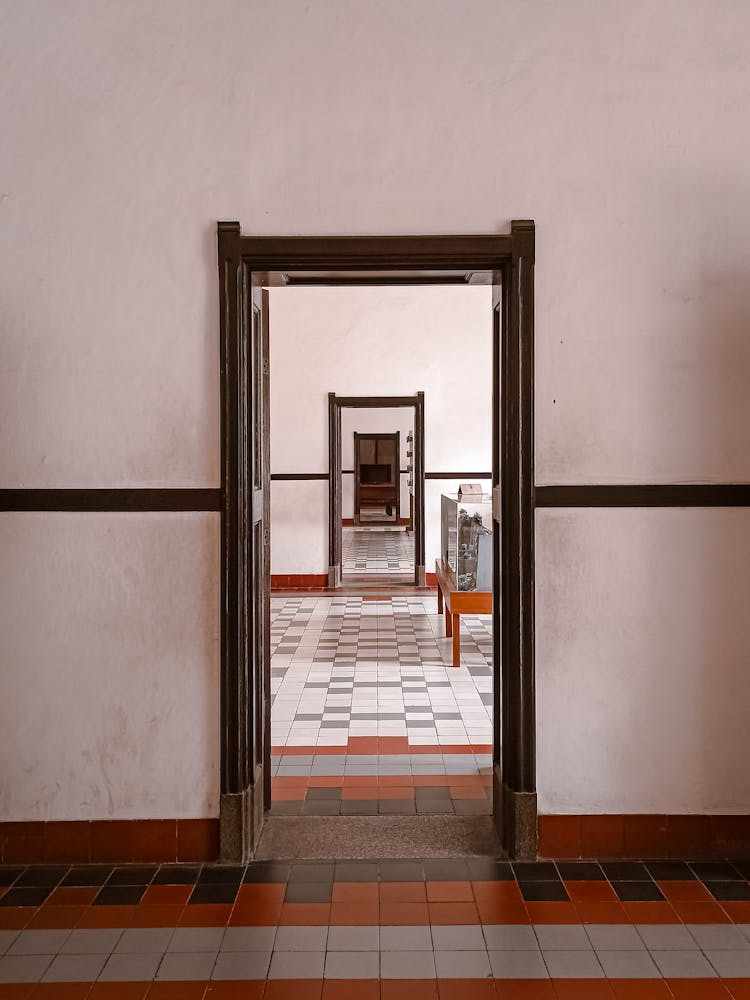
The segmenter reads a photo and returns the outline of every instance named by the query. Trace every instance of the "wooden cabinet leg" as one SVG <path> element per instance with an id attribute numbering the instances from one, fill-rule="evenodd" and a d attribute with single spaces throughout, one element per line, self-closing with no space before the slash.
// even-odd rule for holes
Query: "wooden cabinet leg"
<path id="1" fill-rule="evenodd" d="M 446 637 L 451 637 L 453 633 L 452 628 L 452 618 L 446 603 L 444 612 L 445 614 L 445 631 Z"/>
<path id="2" fill-rule="evenodd" d="M 453 667 L 460 667 L 460 621 L 458 613 L 452 616 L 453 620 L 452 625 L 453 651 Z"/>
<path id="3" fill-rule="evenodd" d="M 443 600 L 442 589 L 438 583 L 437 592 L 437 600 L 438 614 L 443 614 Z"/>

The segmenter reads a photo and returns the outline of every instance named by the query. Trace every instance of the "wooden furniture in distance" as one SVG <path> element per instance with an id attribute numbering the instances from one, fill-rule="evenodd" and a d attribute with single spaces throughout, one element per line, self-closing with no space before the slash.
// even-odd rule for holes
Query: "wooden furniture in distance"
<path id="1" fill-rule="evenodd" d="M 366 509 L 384 508 L 384 516 L 379 520 L 367 517 L 366 524 L 398 524 L 400 515 L 400 432 L 390 433 L 362 433 L 354 432 L 355 469 L 354 524 L 361 525 L 361 512 Z"/>
<path id="2" fill-rule="evenodd" d="M 439 559 L 436 563 L 438 614 L 445 612 L 445 635 L 452 638 L 452 666 L 460 667 L 460 614 L 492 614 L 492 591 L 457 591 L 455 576 L 451 567 Z"/>

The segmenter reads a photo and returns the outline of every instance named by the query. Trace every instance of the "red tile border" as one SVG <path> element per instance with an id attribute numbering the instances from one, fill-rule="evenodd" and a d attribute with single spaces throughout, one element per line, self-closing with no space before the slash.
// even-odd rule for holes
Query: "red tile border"
<path id="1" fill-rule="evenodd" d="M 166 857 L 177 857 L 176 841 L 177 837 L 176 820 L 110 820 L 106 821 L 91 821 L 91 844 L 90 855 L 92 860 L 112 862 L 147 862 L 158 861 Z"/>
<path id="2" fill-rule="evenodd" d="M 600 815 L 540 815 L 538 824 L 540 857 L 561 859 L 586 858 L 685 858 L 698 859 L 744 856 L 750 844 L 750 815 L 711 816 L 705 815 L 659 815 L 604 814 Z"/>
<path id="3" fill-rule="evenodd" d="M 490 1000 L 493 996 L 507 1000 L 655 1000 L 746 1000 L 750 995 L 750 979 L 532 979 L 473 979 L 383 979 L 329 980 L 319 979 L 294 979 L 211 981 L 102 982 L 56 983 L 0 983 L 0 1000 L 35 1000 L 46 996 L 58 1000 L 80 1000 L 85 997 L 104 1000 L 221 1000 L 301 1000 L 342 1000 L 355 996 L 363 1000 L 439 1000 Z"/>
<path id="4" fill-rule="evenodd" d="M 272 591 L 317 590 L 328 588 L 328 573 L 321 573 L 319 574 L 272 574 L 270 581 Z"/>
<path id="5" fill-rule="evenodd" d="M 219 822 L 217 818 L 184 819 L 9 822 L 0 823 L 0 863 L 68 863 L 214 861 L 218 856 Z"/>
<path id="6" fill-rule="evenodd" d="M 555 924 L 649 924 L 748 923 L 747 909 L 732 911 L 736 903 L 719 904 L 714 901 L 636 902 L 574 898 L 569 902 L 523 901 L 517 882 L 494 882 L 334 883 L 331 903 L 285 903 L 286 883 L 251 883 L 241 886 L 234 904 L 187 904 L 182 901 L 191 887 L 153 886 L 149 898 L 173 902 L 143 902 L 132 905 L 48 905 L 0 909 L 0 926 L 6 929 L 57 929 L 74 928 L 280 926 L 364 925 Z M 585 883 L 567 883 L 571 888 Z"/>
<path id="7" fill-rule="evenodd" d="M 211 861 L 217 859 L 219 855 L 219 819 L 177 819 L 177 861 L 183 862 L 196 861 Z"/>

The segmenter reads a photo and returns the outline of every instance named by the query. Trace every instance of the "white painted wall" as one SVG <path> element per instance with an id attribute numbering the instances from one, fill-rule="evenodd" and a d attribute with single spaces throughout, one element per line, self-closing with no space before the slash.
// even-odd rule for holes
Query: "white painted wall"
<path id="1" fill-rule="evenodd" d="M 328 395 L 411 395 L 425 391 L 425 461 L 427 471 L 491 471 L 492 332 L 491 291 L 489 286 L 390 287 L 386 288 L 287 287 L 270 289 L 271 409 L 271 465 L 273 473 L 328 472 Z M 271 493 L 271 545 L 273 574 L 323 573 L 328 571 L 328 529 L 327 484 L 312 481 L 275 482 Z M 394 426 L 386 411 L 342 410 L 342 451 L 344 468 L 353 466 L 353 430 L 401 429 L 404 458 L 406 430 L 412 426 L 414 409 L 398 410 L 403 423 Z M 440 492 L 457 490 L 456 480 L 425 484 L 426 568 L 431 572 L 440 549 Z M 408 512 L 408 495 L 402 496 L 402 512 Z M 350 506 L 352 493 L 343 493 Z"/>
<path id="2" fill-rule="evenodd" d="M 376 4 L 178 0 L 4 2 L 0 5 L 0 486 L 216 486 L 219 474 L 218 345 L 215 221 L 236 218 L 255 234 L 498 232 L 514 217 L 534 217 L 537 224 L 537 482 L 747 482 L 750 476 L 748 290 L 750 266 L 750 83 L 746 55 L 750 8 L 744 0 L 726 0 L 719 9 L 703 0 L 570 0 L 382 1 Z M 723 538 L 714 555 L 722 613 L 695 622 L 696 602 L 684 590 L 694 551 L 674 535 L 698 513 L 608 514 L 615 537 L 586 512 L 572 515 L 576 530 L 539 529 L 539 683 L 543 808 L 646 811 L 681 764 L 667 765 L 676 732 L 669 719 L 692 718 L 697 732 L 713 734 L 718 797 L 690 764 L 670 800 L 694 811 L 750 806 L 730 763 L 747 752 L 732 715 L 686 679 L 673 650 L 699 634 L 688 667 L 705 686 L 736 657 L 727 637 L 745 635 L 748 561 L 737 563 L 743 514 L 712 512 Z M 136 588 L 157 595 L 169 619 L 173 592 L 187 588 L 184 636 L 171 633 L 165 653 L 171 662 L 196 657 L 180 674 L 178 706 L 169 690 L 130 685 L 118 694 L 130 745 L 137 746 L 146 709 L 168 717 L 179 731 L 198 733 L 194 767 L 185 770 L 173 741 L 166 747 L 176 789 L 142 761 L 121 764 L 129 797 L 113 801 L 112 816 L 214 809 L 203 781 L 215 748 L 214 626 L 195 614 L 194 592 L 214 591 L 217 544 L 187 572 L 181 559 L 169 560 L 139 518 L 121 549 L 89 518 L 83 541 L 59 563 L 55 517 L 34 515 L 41 541 L 24 584 L 48 646 L 39 658 L 24 654 L 24 616 L 9 619 L 0 636 L 1 675 L 21 716 L 36 690 L 50 693 L 35 709 L 36 729 L 0 733 L 6 800 L 19 820 L 60 801 L 107 816 L 104 775 L 61 773 L 58 760 L 80 761 L 92 738 L 77 724 L 59 727 L 59 705 L 68 705 L 62 667 L 82 691 L 103 647 L 90 628 L 71 630 L 54 660 L 50 635 L 65 623 L 70 593 L 93 600 L 122 553 L 132 560 Z M 572 733 L 593 762 L 613 761 L 622 744 L 623 703 L 631 705 L 629 744 L 657 747 L 660 762 L 607 798 L 598 779 L 585 786 L 572 766 L 548 768 L 553 757 L 569 762 Z M 676 591 L 666 629 L 653 628 L 642 590 L 643 526 L 659 523 L 653 546 L 675 547 L 658 569 L 664 592 Z M 153 659 L 141 645 L 145 607 L 122 630 L 119 601 L 100 610 L 111 660 L 137 664 L 141 680 Z M 649 692 L 623 668 L 622 638 L 671 690 L 670 714 L 654 732 Z M 30 777 L 20 771 L 46 726 L 60 741 Z M 12 598 L 25 561 L 2 550 L 2 592 Z M 550 639 L 558 625 L 588 636 L 577 657 L 563 631 L 559 660 Z M 557 705 L 562 667 L 580 698 Z M 550 574 L 566 602 L 563 622 L 548 600 Z M 286 485 L 276 484 L 272 503 L 297 510 Z M 304 552 L 305 569 L 326 552 L 323 539 Z M 324 387 L 338 391 L 374 391 L 364 372 L 358 385 Z M 325 458 L 313 450 L 304 458 L 316 472 Z M 609 680 L 606 699 L 593 682 L 600 673 Z M 723 566 L 735 570 L 732 584 L 718 582 Z M 592 599 L 602 614 L 590 628 Z M 598 593 L 586 577 L 609 583 Z"/>
<path id="3" fill-rule="evenodd" d="M 538 788 L 540 812 L 747 813 L 750 800 L 750 771 L 747 766 L 750 708 L 748 670 L 750 643 L 750 512 L 746 509 L 537 510 L 537 607 Z"/>
<path id="4" fill-rule="evenodd" d="M 0 820 L 45 820 L 214 816 L 218 814 L 219 748 L 219 611 L 217 599 L 219 572 L 219 518 L 216 513 L 84 514 L 4 513 L 0 515 L 0 633 L 2 644 L 0 685 Z"/>

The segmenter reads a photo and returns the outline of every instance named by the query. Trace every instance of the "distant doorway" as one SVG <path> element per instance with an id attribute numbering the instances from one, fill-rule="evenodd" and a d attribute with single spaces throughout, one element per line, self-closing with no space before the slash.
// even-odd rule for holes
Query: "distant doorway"
<path id="1" fill-rule="evenodd" d="M 329 586 L 368 584 L 394 584 L 425 585 L 424 496 L 424 392 L 409 397 L 391 396 L 346 397 L 329 392 Z M 360 430 L 379 415 L 393 430 Z"/>
<path id="2" fill-rule="evenodd" d="M 399 525 L 401 504 L 401 470 L 400 431 L 389 433 L 362 433 L 354 430 L 354 467 L 353 471 L 354 485 L 353 526 L 384 526 Z"/>

